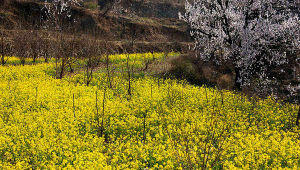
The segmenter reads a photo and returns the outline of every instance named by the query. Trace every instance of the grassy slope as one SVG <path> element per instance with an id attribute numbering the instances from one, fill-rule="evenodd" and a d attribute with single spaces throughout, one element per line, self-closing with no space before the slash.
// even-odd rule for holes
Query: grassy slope
<path id="1" fill-rule="evenodd" d="M 73 16 L 77 21 L 71 25 L 81 34 L 84 33 L 89 34 L 92 36 L 96 36 L 100 39 L 117 40 L 126 40 L 130 37 L 132 28 L 134 28 L 137 34 L 136 38 L 139 40 L 156 42 L 189 41 L 189 36 L 185 33 L 187 28 L 184 24 L 176 19 L 166 18 L 157 18 L 141 17 L 134 15 L 132 18 L 127 15 L 122 16 L 118 14 L 114 16 L 114 13 L 106 17 L 101 17 L 96 9 L 89 9 L 80 7 L 78 8 L 73 8 Z M 32 24 L 38 24 L 34 26 L 39 26 L 40 19 L 39 12 L 43 4 L 32 1 L 16 1 L 18 2 L 9 1 L 4 5 L 0 6 L 0 27 L 11 30 L 12 29 L 18 29 L 19 27 L 27 29 L 32 29 Z M 69 33 L 69 30 L 65 31 Z M 122 37 L 121 34 L 125 34 Z"/>

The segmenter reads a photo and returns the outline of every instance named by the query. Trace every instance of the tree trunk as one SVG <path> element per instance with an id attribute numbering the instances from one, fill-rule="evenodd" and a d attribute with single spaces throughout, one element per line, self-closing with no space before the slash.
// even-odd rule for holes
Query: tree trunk
<path id="1" fill-rule="evenodd" d="M 110 72 L 110 68 L 109 65 L 110 67 L 109 63 L 110 65 L 109 57 L 107 54 L 106 59 L 106 63 L 107 77 L 107 81 L 110 89 L 111 87 L 112 89 L 112 85 Z"/>
<path id="2" fill-rule="evenodd" d="M 48 63 L 48 57 L 44 57 L 44 62 L 47 63 Z"/>
<path id="3" fill-rule="evenodd" d="M 1 63 L 4 67 L 5 63 L 5 59 L 3 54 L 1 57 Z"/>
<path id="4" fill-rule="evenodd" d="M 36 55 L 34 55 L 33 60 L 34 65 L 36 63 L 36 59 L 37 59 Z"/>
<path id="5" fill-rule="evenodd" d="M 2 34 L 1 39 L 1 64 L 4 65 L 5 65 L 5 60 L 4 47 L 4 39 Z"/>
<path id="6" fill-rule="evenodd" d="M 25 59 L 23 58 L 21 58 L 21 63 L 24 67 L 25 63 Z"/>
<path id="7" fill-rule="evenodd" d="M 128 80 L 128 95 L 131 96 L 131 74 L 129 64 L 129 55 L 128 53 L 127 60 L 127 66 Z"/>
<path id="8" fill-rule="evenodd" d="M 240 73 L 240 69 L 236 67 L 235 70 L 235 74 L 236 74 L 235 78 L 235 82 L 234 87 L 236 90 L 241 90 L 241 86 L 242 86 L 240 81 L 241 77 Z"/>
<path id="9" fill-rule="evenodd" d="M 299 105 L 298 115 L 297 116 L 296 125 L 299 126 L 300 120 L 300 107 Z"/>
<path id="10" fill-rule="evenodd" d="M 64 75 L 64 71 L 66 63 L 65 59 L 62 59 L 61 69 L 59 78 L 62 79 Z"/>
<path id="11" fill-rule="evenodd" d="M 74 70 L 71 63 L 69 63 L 70 72 L 73 73 L 74 73 Z"/>

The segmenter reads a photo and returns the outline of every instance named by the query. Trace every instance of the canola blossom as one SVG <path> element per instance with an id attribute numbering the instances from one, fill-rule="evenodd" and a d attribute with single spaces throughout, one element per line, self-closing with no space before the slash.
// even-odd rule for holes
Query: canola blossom
<path id="1" fill-rule="evenodd" d="M 168 58 L 176 57 L 180 55 L 178 54 L 180 53 L 172 52 L 167 54 L 163 53 L 145 53 L 127 54 L 109 55 L 108 57 L 110 62 L 116 67 L 119 68 L 126 67 L 127 61 L 127 59 L 129 59 L 128 61 L 129 65 L 134 67 L 137 68 L 144 68 L 146 63 L 161 62 L 167 59 Z"/>
<path id="2" fill-rule="evenodd" d="M 107 88 L 107 81 L 105 72 L 96 72 L 91 86 L 87 86 L 80 82 L 81 74 L 59 80 L 52 77 L 54 66 L 52 63 L 20 66 L 0 66 L 0 169 L 59 169 L 63 168 L 72 169 L 199 169 L 203 168 L 246 169 L 278 169 L 282 168 L 295 169 L 300 168 L 300 131 L 294 124 L 298 107 L 290 104 L 282 104 L 270 98 L 264 100 L 246 97 L 229 91 L 223 91 L 212 88 L 193 86 L 184 81 L 174 80 L 169 79 L 165 80 L 147 76 L 140 78 L 132 78 L 132 93 L 130 97 L 127 93 L 128 80 L 120 74 L 114 77 L 113 88 Z M 127 58 L 121 56 L 110 56 L 114 63 Z"/>

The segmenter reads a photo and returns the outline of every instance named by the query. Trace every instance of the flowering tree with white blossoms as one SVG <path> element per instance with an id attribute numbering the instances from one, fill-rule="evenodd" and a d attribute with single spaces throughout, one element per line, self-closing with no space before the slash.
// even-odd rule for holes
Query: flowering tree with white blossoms
<path id="1" fill-rule="evenodd" d="M 215 61 L 218 65 L 224 61 L 230 61 L 234 66 L 236 75 L 235 82 L 235 87 L 239 89 L 250 84 L 253 77 L 260 80 L 264 83 L 269 82 L 276 81 L 274 77 L 270 74 L 272 69 L 274 68 L 291 62 L 289 56 L 293 56 L 300 49 L 300 31 L 299 10 L 292 12 L 290 7 L 296 7 L 295 2 L 284 0 L 194 0 L 191 2 L 187 0 L 185 6 L 186 10 L 185 14 L 179 14 L 180 18 L 189 24 L 191 31 L 191 35 L 194 39 L 194 48 L 197 52 L 197 56 L 206 61 Z M 299 122 L 300 116 L 296 122 Z"/>
<path id="2" fill-rule="evenodd" d="M 63 20 L 66 19 L 71 18 L 71 7 L 72 5 L 76 5 L 80 6 L 80 2 L 82 2 L 82 0 L 45 0 L 44 2 L 44 6 L 43 11 L 45 11 L 44 13 L 46 16 L 47 21 L 50 22 L 48 26 L 52 25 L 53 26 L 57 29 L 61 30 Z"/>
<path id="3" fill-rule="evenodd" d="M 213 59 L 217 62 L 224 60 L 228 60 L 232 61 L 235 67 L 236 75 L 236 85 L 239 87 L 248 84 L 251 77 L 258 73 L 265 78 L 269 67 L 273 65 L 281 65 L 287 62 L 287 54 L 292 53 L 299 49 L 300 42 L 299 27 L 299 18 L 291 12 L 290 7 L 291 3 L 285 0 L 194 0 L 193 3 L 186 2 L 186 13 L 179 17 L 189 24 L 192 30 L 190 34 L 194 37 L 195 43 L 194 49 L 202 49 L 199 56 L 205 60 Z"/>
<path id="4" fill-rule="evenodd" d="M 57 34 L 56 41 L 51 47 L 49 51 L 50 51 L 52 57 L 55 57 L 56 67 L 56 77 L 62 79 L 64 75 L 67 65 L 69 65 L 71 69 L 74 61 L 76 53 L 75 46 L 76 45 L 75 36 L 70 39 L 65 36 L 62 32 L 65 28 L 64 25 L 70 26 L 76 21 L 72 18 L 72 14 L 71 7 L 74 6 L 80 6 L 80 2 L 83 0 L 44 0 L 44 7 L 42 10 L 44 14 L 44 18 L 47 22 L 46 23 L 47 28 L 53 28 L 61 34 Z M 69 21 L 70 25 L 63 22 Z"/>

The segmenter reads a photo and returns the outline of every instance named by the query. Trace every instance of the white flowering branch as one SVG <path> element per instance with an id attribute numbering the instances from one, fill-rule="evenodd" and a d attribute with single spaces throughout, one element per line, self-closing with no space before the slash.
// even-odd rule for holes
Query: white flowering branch
<path id="1" fill-rule="evenodd" d="M 45 11 L 46 18 L 55 28 L 60 30 L 62 26 L 61 25 L 64 19 L 71 18 L 71 7 L 72 5 L 76 6 L 80 6 L 80 2 L 83 0 L 45 0 L 44 2 L 44 6 L 43 11 Z"/>
<path id="2" fill-rule="evenodd" d="M 201 54 L 199 51 L 199 56 L 204 60 L 213 60 L 218 63 L 224 60 L 229 60 L 233 62 L 237 76 L 236 79 L 236 85 L 249 85 L 251 77 L 256 76 L 266 78 L 270 67 L 281 65 L 287 63 L 287 54 L 299 49 L 300 36 L 299 31 L 300 26 L 298 16 L 291 12 L 290 7 L 292 4 L 285 0 L 194 0 L 193 4 L 186 0 L 186 12 L 184 15 L 180 14 L 180 18 L 187 22 L 191 28 L 191 36 L 195 39 L 194 50 L 202 49 Z"/>

